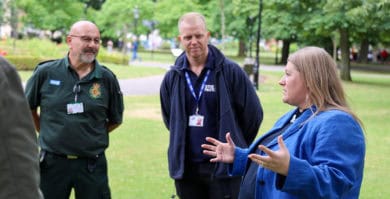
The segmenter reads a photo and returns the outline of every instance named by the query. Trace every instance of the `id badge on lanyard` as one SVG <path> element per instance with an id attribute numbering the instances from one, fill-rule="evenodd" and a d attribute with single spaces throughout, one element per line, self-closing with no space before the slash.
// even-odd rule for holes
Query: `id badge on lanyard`
<path id="1" fill-rule="evenodd" d="M 196 95 L 189 76 L 187 72 L 185 72 L 185 75 L 188 86 L 192 95 L 195 99 L 197 105 L 196 109 L 195 114 L 189 116 L 189 121 L 188 125 L 191 127 L 203 127 L 204 125 L 204 116 L 199 114 L 199 102 L 203 92 L 204 91 L 206 82 L 210 73 L 210 70 L 208 70 L 201 85 L 198 96 Z"/>
<path id="2" fill-rule="evenodd" d="M 75 93 L 75 98 L 74 103 L 68 103 L 67 106 L 67 114 L 72 114 L 83 113 L 84 111 L 83 103 L 81 102 L 77 102 L 78 96 L 78 92 L 79 94 L 81 90 L 80 85 L 78 85 L 76 84 L 73 89 L 73 93 Z"/>
<path id="3" fill-rule="evenodd" d="M 194 127 L 203 127 L 204 121 L 204 116 L 199 114 L 198 113 L 198 107 L 197 110 L 195 114 L 194 115 L 190 115 L 189 118 L 189 126 Z"/>

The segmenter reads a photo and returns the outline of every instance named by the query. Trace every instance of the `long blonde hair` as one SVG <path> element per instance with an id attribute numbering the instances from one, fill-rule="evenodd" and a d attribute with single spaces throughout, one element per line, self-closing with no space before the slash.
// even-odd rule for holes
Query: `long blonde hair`
<path id="1" fill-rule="evenodd" d="M 347 102 L 342 84 L 337 72 L 337 65 L 330 55 L 323 49 L 318 47 L 306 47 L 297 51 L 289 56 L 288 61 L 295 65 L 296 69 L 300 72 L 309 92 L 309 99 L 311 103 L 317 107 L 317 111 L 313 114 L 317 115 L 321 111 L 333 109 L 341 110 L 350 114 L 362 125 L 361 120 L 351 111 Z"/>

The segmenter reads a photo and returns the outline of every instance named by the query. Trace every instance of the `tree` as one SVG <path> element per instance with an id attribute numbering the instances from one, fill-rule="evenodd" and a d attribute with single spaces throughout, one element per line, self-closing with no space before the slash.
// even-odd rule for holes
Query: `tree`
<path id="1" fill-rule="evenodd" d="M 313 8 L 313 13 L 310 18 L 307 22 L 304 28 L 307 34 L 311 33 L 314 37 L 319 35 L 321 37 L 327 37 L 332 38 L 334 45 L 333 50 L 336 51 L 336 45 L 339 45 L 341 53 L 340 72 L 341 79 L 347 81 L 351 81 L 350 68 L 350 60 L 351 34 L 358 28 L 354 21 L 353 10 L 361 6 L 363 1 L 353 0 L 344 1 L 332 0 L 318 2 Z M 340 41 L 336 41 L 337 38 Z M 336 55 L 336 52 L 333 53 Z"/>
<path id="2" fill-rule="evenodd" d="M 147 27 L 139 25 L 141 21 L 152 18 L 153 14 L 154 2 L 150 0 L 124 0 L 120 1 L 112 0 L 107 0 L 103 5 L 99 13 L 96 17 L 96 23 L 100 28 L 102 37 L 118 39 L 118 47 L 121 48 L 124 55 L 126 54 L 126 43 L 130 42 L 131 40 L 130 36 L 134 36 L 137 30 L 137 35 L 146 33 L 149 31 Z M 135 16 L 134 11 L 136 8 L 138 12 L 138 16 Z M 123 61 L 125 62 L 125 58 Z"/>
<path id="3" fill-rule="evenodd" d="M 351 81 L 350 68 L 350 38 L 349 36 L 351 31 L 355 29 L 353 21 L 354 21 L 353 16 L 350 11 L 360 6 L 361 6 L 361 1 L 354 0 L 344 1 L 332 0 L 328 0 L 324 6 L 323 12 L 325 20 L 322 21 L 324 24 L 327 30 L 337 30 L 340 36 L 340 43 L 339 41 L 341 54 L 340 73 L 341 79 L 347 81 Z"/>
<path id="4" fill-rule="evenodd" d="M 179 18 L 183 13 L 193 11 L 201 12 L 207 16 L 209 12 L 203 12 L 207 9 L 203 9 L 204 7 L 196 1 L 190 0 L 181 0 L 179 4 L 177 0 L 161 0 L 156 2 L 156 8 L 154 14 L 154 20 L 158 21 L 157 27 L 162 35 L 167 38 L 174 38 L 178 36 L 178 28 L 177 23 Z M 210 24 L 210 19 L 206 16 L 206 21 L 208 25 Z M 208 26 L 210 29 L 212 26 Z"/>
<path id="5" fill-rule="evenodd" d="M 313 1 L 306 1 L 284 0 L 272 0 L 264 2 L 263 19 L 263 25 L 264 27 L 262 33 L 264 36 L 264 38 L 275 38 L 283 41 L 282 54 L 281 63 L 286 64 L 290 49 L 290 44 L 297 41 L 302 31 L 306 21 L 307 21 L 311 14 Z"/>
<path id="6" fill-rule="evenodd" d="M 194 1 L 190 0 L 184 0 L 177 4 L 173 8 L 172 4 L 175 4 L 176 0 L 162 0 L 157 2 L 156 10 L 171 10 L 171 14 L 164 12 L 155 12 L 155 18 L 158 22 L 158 27 L 162 35 L 166 37 L 176 37 L 178 34 L 177 22 L 180 16 L 185 12 L 196 11 L 205 15 L 208 28 L 214 38 L 222 39 L 227 36 L 231 36 L 239 40 L 239 47 L 238 56 L 245 56 L 245 46 L 248 42 L 251 36 L 249 27 L 247 26 L 246 21 L 248 17 L 256 18 L 258 14 L 258 9 L 251 5 L 256 4 L 257 0 L 220 0 L 216 1 L 198 0 Z"/>
<path id="7" fill-rule="evenodd" d="M 359 57 L 358 61 L 363 62 L 367 62 L 367 56 L 370 44 L 376 46 L 381 40 L 381 34 L 390 31 L 390 17 L 389 13 L 390 7 L 390 1 L 384 1 L 386 0 L 379 1 L 375 0 L 366 0 L 368 1 L 363 1 L 362 5 L 351 10 L 352 20 L 355 25 L 356 29 L 352 32 L 351 36 L 354 42 L 360 43 Z"/>
<path id="8" fill-rule="evenodd" d="M 80 0 L 80 2 L 84 3 L 86 8 L 87 8 L 91 7 L 96 10 L 100 10 L 105 1 L 106 0 Z"/>
<path id="9" fill-rule="evenodd" d="M 68 29 L 73 23 L 79 19 L 84 18 L 83 11 L 83 3 L 78 1 L 66 0 L 62 1 L 42 0 L 19 0 L 18 3 L 19 8 L 23 10 L 26 15 L 24 15 L 23 20 L 26 24 L 35 28 L 45 30 L 49 30 L 53 32 L 57 30 L 63 31 Z"/>
<path id="10" fill-rule="evenodd" d="M 1 29 L 3 25 L 4 23 L 5 25 L 6 20 L 4 16 L 5 13 L 6 3 L 5 1 L 0 1 L 0 35 L 2 34 L 2 30 Z"/>
<path id="11" fill-rule="evenodd" d="M 238 38 L 239 41 L 238 56 L 242 57 L 246 55 L 247 57 L 246 51 L 251 55 L 250 49 L 252 51 L 251 44 L 256 43 L 255 33 L 258 27 L 258 23 L 257 22 L 259 14 L 258 5 L 259 4 L 258 0 L 233 0 L 233 4 L 229 4 L 231 5 L 230 9 L 232 10 L 229 19 L 228 31 L 230 32 L 232 37 Z"/>
<path id="12" fill-rule="evenodd" d="M 3 23 L 4 16 L 5 6 L 3 1 L 0 1 L 0 28 L 2 27 L 1 26 Z M 1 33 L 1 29 L 0 29 L 0 33 Z"/>
<path id="13" fill-rule="evenodd" d="M 81 0 L 77 1 L 71 0 L 56 1 L 52 0 L 18 0 L 17 2 L 18 8 L 22 10 L 25 14 L 23 18 L 24 23 L 35 28 L 45 30 L 50 30 L 53 34 L 53 32 L 58 30 L 62 32 L 68 30 L 71 25 L 77 20 L 84 19 L 94 21 L 94 12 L 88 13 L 85 10 L 91 7 L 95 9 L 101 8 L 99 7 L 103 5 L 104 0 Z"/>
<path id="14" fill-rule="evenodd" d="M 94 9 L 95 10 L 100 10 L 105 1 L 106 0 L 80 0 L 81 2 L 85 4 L 84 14 L 85 13 L 86 15 L 89 7 L 90 9 L 90 7 Z"/>
<path id="15" fill-rule="evenodd" d="M 18 36 L 18 12 L 17 7 L 15 1 L 9 1 L 9 3 L 8 5 L 10 9 L 10 17 L 9 21 L 11 26 L 11 37 L 13 38 L 17 38 Z"/>

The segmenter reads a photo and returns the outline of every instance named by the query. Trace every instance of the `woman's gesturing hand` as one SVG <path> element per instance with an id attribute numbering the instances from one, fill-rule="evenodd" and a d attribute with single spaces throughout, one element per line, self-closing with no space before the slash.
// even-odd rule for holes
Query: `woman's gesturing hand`
<path id="1" fill-rule="evenodd" d="M 233 163 L 234 159 L 235 149 L 235 145 L 232 139 L 231 138 L 230 133 L 229 131 L 226 135 L 226 137 L 227 143 L 223 143 L 216 139 L 210 137 L 206 137 L 206 141 L 207 141 L 212 144 L 202 144 L 201 146 L 204 150 L 203 149 L 203 153 L 210 156 L 215 158 L 210 159 L 210 162 L 218 162 L 229 163 Z"/>
<path id="2" fill-rule="evenodd" d="M 249 155 L 250 159 L 263 167 L 271 170 L 282 175 L 287 176 L 289 167 L 290 159 L 290 154 L 284 143 L 282 136 L 278 136 L 278 138 L 279 150 L 275 151 L 273 151 L 263 145 L 259 145 L 259 149 L 267 154 L 265 156 L 253 153 Z"/>

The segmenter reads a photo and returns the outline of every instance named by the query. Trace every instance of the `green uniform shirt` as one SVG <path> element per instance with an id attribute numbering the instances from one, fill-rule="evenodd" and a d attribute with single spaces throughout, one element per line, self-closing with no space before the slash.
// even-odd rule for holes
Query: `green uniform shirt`
<path id="1" fill-rule="evenodd" d="M 33 74 L 27 83 L 25 92 L 31 109 L 35 109 L 40 108 L 40 124 L 39 141 L 41 149 L 60 154 L 83 156 L 94 156 L 103 152 L 108 146 L 108 136 L 107 123 L 121 123 L 123 111 L 123 97 L 117 80 L 114 74 L 107 68 L 101 65 L 95 60 L 95 66 L 92 72 L 80 80 L 76 72 L 71 68 L 67 55 L 65 58 L 53 61 L 46 62 L 38 65 Z M 76 102 L 78 109 L 74 107 Z"/>

